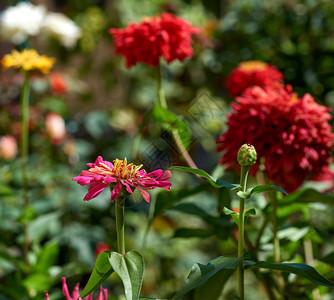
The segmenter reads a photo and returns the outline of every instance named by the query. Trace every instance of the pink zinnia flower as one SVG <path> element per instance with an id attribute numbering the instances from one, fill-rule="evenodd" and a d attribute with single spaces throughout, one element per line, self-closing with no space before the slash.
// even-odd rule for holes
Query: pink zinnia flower
<path id="1" fill-rule="evenodd" d="M 163 13 L 161 16 L 157 15 L 153 17 L 144 17 L 142 23 L 132 23 L 127 27 L 123 29 L 118 29 L 112 28 L 109 32 L 114 38 L 116 49 L 116 53 L 123 55 L 126 59 L 126 65 L 128 68 L 138 63 L 143 62 L 149 65 L 158 66 L 160 57 L 162 57 L 169 63 L 176 59 L 182 61 L 189 57 L 193 57 L 193 50 L 191 45 L 192 41 L 191 35 L 199 32 L 199 29 L 192 27 L 190 23 L 169 13 Z"/>
<path id="2" fill-rule="evenodd" d="M 249 87 L 253 86 L 257 86 L 264 87 L 268 85 L 270 86 L 277 83 L 283 81 L 283 74 L 279 71 L 273 66 L 269 64 L 259 61 L 245 61 L 241 63 L 234 69 L 232 71 L 226 79 L 226 85 L 229 93 L 231 97 L 239 96 Z"/>
<path id="3" fill-rule="evenodd" d="M 290 192 L 294 191 L 305 181 L 317 177 L 327 170 L 331 160 L 330 154 L 333 149 L 334 134 L 329 123 L 331 116 L 327 107 L 317 104 L 311 95 L 306 94 L 299 99 L 290 86 L 275 85 L 262 88 L 256 86 L 247 89 L 241 97 L 237 97 L 235 103 L 231 104 L 232 113 L 228 118 L 228 130 L 217 141 L 217 151 L 223 151 L 223 156 L 219 163 L 226 165 L 227 170 L 231 170 L 236 167 L 236 161 L 238 150 L 242 144 L 247 143 L 254 145 L 259 158 L 254 166 L 250 170 L 250 174 L 255 175 L 259 168 L 260 161 L 264 161 L 265 172 L 270 180 Z"/>
<path id="4" fill-rule="evenodd" d="M 115 200 L 121 192 L 123 188 L 123 186 L 128 193 L 133 193 L 131 187 L 138 189 L 141 193 L 145 201 L 150 202 L 150 196 L 147 190 L 159 187 L 170 191 L 171 184 L 168 180 L 171 176 L 171 171 L 163 171 L 159 169 L 148 174 L 144 169 L 140 170 L 142 165 L 137 166 L 131 163 L 129 165 L 126 158 L 123 160 L 116 159 L 113 165 L 111 162 L 105 161 L 100 155 L 94 163 L 89 163 L 87 164 L 90 169 L 81 171 L 80 175 L 72 179 L 76 181 L 81 185 L 90 185 L 84 200 L 91 200 L 97 196 L 108 186 L 110 186 L 112 190 L 111 201 Z"/>
<path id="5" fill-rule="evenodd" d="M 72 293 L 72 298 L 70 295 L 66 282 L 66 278 L 64 277 L 62 277 L 62 288 L 63 294 L 66 298 L 66 300 L 77 300 L 80 294 L 79 291 L 79 283 L 77 283 Z M 102 289 L 102 286 L 99 287 L 99 292 L 97 296 L 96 300 L 108 300 L 108 290 L 106 289 Z M 91 294 L 84 298 L 84 300 L 93 300 L 93 293 L 91 293 Z M 47 291 L 44 292 L 45 296 L 45 300 L 49 300 L 49 296 Z M 82 300 L 81 296 L 78 300 Z"/>

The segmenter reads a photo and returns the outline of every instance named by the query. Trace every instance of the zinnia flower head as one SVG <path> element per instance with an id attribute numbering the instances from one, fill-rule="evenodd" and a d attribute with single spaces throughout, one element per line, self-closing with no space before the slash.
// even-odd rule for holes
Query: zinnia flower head
<path id="1" fill-rule="evenodd" d="M 158 65 L 161 56 L 169 63 L 175 60 L 182 61 L 189 57 L 193 57 L 193 50 L 191 45 L 192 41 L 191 35 L 199 32 L 199 29 L 192 27 L 190 23 L 169 13 L 164 13 L 160 16 L 157 15 L 151 18 L 144 17 L 142 23 L 132 23 L 127 27 L 123 29 L 110 28 L 110 33 L 114 38 L 116 49 L 116 53 L 123 55 L 126 59 L 126 66 L 129 68 L 137 63 L 142 62 L 152 66 Z"/>
<path id="2" fill-rule="evenodd" d="M 1 62 L 3 67 L 3 69 L 7 69 L 12 68 L 21 69 L 25 71 L 30 71 L 37 70 L 45 74 L 49 73 L 55 62 L 54 58 L 43 55 L 39 55 L 37 51 L 33 49 L 25 49 L 20 52 L 14 49 L 13 49 L 11 53 L 7 54 L 3 57 Z"/>
<path id="3" fill-rule="evenodd" d="M 88 192 L 84 198 L 84 200 L 90 200 L 98 196 L 108 185 L 112 190 L 111 201 L 115 200 L 121 193 L 133 193 L 132 188 L 138 189 L 141 193 L 145 201 L 150 202 L 150 196 L 147 190 L 159 187 L 170 191 L 171 184 L 168 180 L 171 176 L 170 171 L 163 171 L 159 169 L 149 173 L 142 169 L 142 165 L 137 166 L 132 163 L 128 164 L 126 158 L 123 160 L 115 159 L 113 165 L 111 162 L 105 161 L 100 155 L 94 163 L 89 163 L 87 164 L 90 169 L 81 171 L 80 175 L 72 179 L 82 186 L 89 185 Z"/>
<path id="4" fill-rule="evenodd" d="M 66 298 L 66 300 L 75 300 L 80 299 L 78 300 L 83 300 L 80 296 L 79 298 L 80 293 L 79 292 L 79 283 L 76 284 L 72 293 L 72 298 L 70 295 L 66 282 L 66 278 L 64 277 L 62 277 L 62 288 L 63 294 Z M 99 292 L 97 296 L 96 300 L 108 300 L 108 290 L 106 289 L 102 289 L 102 286 L 99 287 Z M 93 293 L 91 293 L 91 294 L 85 297 L 84 300 L 93 300 Z M 44 292 L 45 296 L 45 300 L 49 300 L 49 296 L 47 291 Z"/>
<path id="5" fill-rule="evenodd" d="M 281 82 L 283 79 L 283 74 L 279 71 L 273 66 L 269 64 L 259 61 L 246 61 L 239 64 L 237 68 L 233 69 L 232 71 L 226 79 L 226 85 L 229 93 L 231 97 L 241 95 L 246 88 L 256 85 L 262 87 L 269 85 L 277 84 L 277 82 Z"/>
<path id="6" fill-rule="evenodd" d="M 264 161 L 265 172 L 269 179 L 278 185 L 291 192 L 295 190 L 305 181 L 320 175 L 331 162 L 330 153 L 333 146 L 334 135 L 331 131 L 332 129 L 328 122 L 332 118 L 327 107 L 317 104 L 311 95 L 306 94 L 299 99 L 290 86 L 277 85 L 276 87 L 270 86 L 263 88 L 256 86 L 247 89 L 241 97 L 237 97 L 235 103 L 231 104 L 232 113 L 228 117 L 228 130 L 217 141 L 217 150 L 224 152 L 219 164 L 226 164 L 227 171 L 235 168 L 238 150 L 242 144 L 247 143 L 254 145 L 258 155 L 258 161 L 250 170 L 250 174 L 255 175 L 259 168 L 260 161 Z"/>

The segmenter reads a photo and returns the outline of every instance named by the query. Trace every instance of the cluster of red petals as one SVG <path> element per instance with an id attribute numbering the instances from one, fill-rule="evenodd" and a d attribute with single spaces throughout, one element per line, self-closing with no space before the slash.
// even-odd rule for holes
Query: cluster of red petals
<path id="1" fill-rule="evenodd" d="M 82 300 L 81 296 L 80 298 L 79 295 L 80 295 L 79 288 L 79 283 L 76 284 L 72 293 L 72 298 L 70 295 L 66 282 L 66 278 L 64 277 L 62 277 L 62 288 L 63 294 L 66 298 L 66 300 L 78 300 L 76 299 Z M 99 287 L 99 292 L 97 296 L 96 300 L 108 300 L 108 290 L 106 289 L 102 289 L 102 286 Z M 84 300 L 93 300 L 93 293 L 91 293 L 91 294 L 84 298 Z M 45 296 L 45 300 L 49 300 L 50 299 L 47 291 L 44 292 Z"/>
<path id="2" fill-rule="evenodd" d="M 142 23 L 132 23 L 127 27 L 123 29 L 110 28 L 110 33 L 114 38 L 116 49 L 116 53 L 123 55 L 126 59 L 126 65 L 128 68 L 138 63 L 143 62 L 154 67 L 159 64 L 159 58 L 162 57 L 169 63 L 176 59 L 182 61 L 189 57 L 193 57 L 193 50 L 191 45 L 192 41 L 191 34 L 199 33 L 199 29 L 192 27 L 190 23 L 169 13 L 164 13 L 160 16 L 157 15 L 151 18 L 145 16 Z"/>
<path id="3" fill-rule="evenodd" d="M 239 148 L 242 144 L 247 143 L 254 145 L 259 158 L 256 164 L 250 168 L 250 174 L 255 175 L 259 168 L 260 158 L 264 158 L 265 171 L 269 179 L 290 192 L 294 191 L 305 181 L 320 175 L 326 170 L 331 161 L 330 153 L 333 148 L 334 135 L 328 121 L 332 118 L 327 107 L 317 104 L 311 95 L 306 94 L 299 99 L 290 86 L 275 85 L 262 88 L 257 86 L 248 88 L 241 97 L 236 97 L 236 102 L 231 105 L 232 112 L 228 118 L 228 131 L 217 140 L 217 150 L 224 152 L 219 164 L 226 164 L 227 169 L 230 170 L 236 167 L 236 159 Z"/>
<path id="4" fill-rule="evenodd" d="M 65 94 L 69 92 L 70 91 L 70 87 L 69 84 L 66 79 L 63 75 L 55 72 L 52 72 L 50 75 L 49 79 L 50 81 L 50 85 L 51 93 L 55 95 Z"/>
<path id="5" fill-rule="evenodd" d="M 138 166 L 132 164 L 127 164 L 126 159 L 122 160 L 116 159 L 113 164 L 108 161 L 104 161 L 100 155 L 94 163 L 88 163 L 87 166 L 91 169 L 81 171 L 80 175 L 72 179 L 82 186 L 89 185 L 88 192 L 84 198 L 84 200 L 91 200 L 100 194 L 106 187 L 110 186 L 112 190 L 111 201 L 115 200 L 119 195 L 124 187 L 128 193 L 133 193 L 132 187 L 140 191 L 142 196 L 146 202 L 150 202 L 150 196 L 147 190 L 154 189 L 158 187 L 163 189 L 170 190 L 171 182 L 167 180 L 171 177 L 171 171 L 163 171 L 159 169 L 149 173 L 144 170 L 140 170 L 142 165 Z"/>
<path id="6" fill-rule="evenodd" d="M 259 61 L 246 61 L 239 64 L 239 66 L 232 70 L 232 71 L 226 79 L 226 86 L 231 97 L 239 96 L 249 87 L 254 86 L 258 86 L 262 87 L 274 85 L 283 80 L 283 74 L 279 71 L 273 66 L 269 64 Z"/>

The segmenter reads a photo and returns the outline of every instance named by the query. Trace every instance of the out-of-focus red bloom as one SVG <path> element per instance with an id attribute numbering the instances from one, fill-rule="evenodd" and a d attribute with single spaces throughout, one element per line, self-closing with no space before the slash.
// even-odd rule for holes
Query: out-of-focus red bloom
<path id="1" fill-rule="evenodd" d="M 110 246 L 105 242 L 100 242 L 96 245 L 95 252 L 95 253 L 96 258 L 100 253 L 104 251 L 111 250 Z"/>
<path id="2" fill-rule="evenodd" d="M 132 23 L 127 27 L 123 29 L 118 29 L 112 28 L 109 32 L 114 38 L 116 49 L 116 53 L 123 55 L 126 59 L 126 65 L 128 68 L 138 63 L 143 62 L 149 65 L 155 66 L 159 64 L 159 58 L 162 57 L 169 63 L 176 59 L 182 61 L 189 57 L 193 57 L 193 50 L 191 45 L 192 41 L 191 34 L 199 33 L 199 29 L 192 27 L 190 23 L 169 13 L 164 13 L 160 16 L 148 17 L 144 17 L 142 23 Z"/>
<path id="3" fill-rule="evenodd" d="M 62 117 L 56 113 L 49 113 L 45 118 L 45 128 L 48 135 L 50 137 L 53 144 L 58 145 L 63 142 L 65 138 L 67 133 L 66 130 L 65 123 Z"/>
<path id="4" fill-rule="evenodd" d="M 232 71 L 226 79 L 226 85 L 229 93 L 231 97 L 234 97 L 240 95 L 249 87 L 254 86 L 258 86 L 262 87 L 274 85 L 283 80 L 283 74 L 279 71 L 273 66 L 269 64 L 259 61 L 246 61 L 239 64 L 237 68 L 233 69 Z"/>
<path id="5" fill-rule="evenodd" d="M 334 135 L 328 122 L 332 118 L 327 107 L 317 104 L 311 95 L 306 94 L 299 99 L 290 86 L 277 85 L 263 88 L 257 86 L 249 88 L 245 91 L 242 97 L 237 97 L 235 103 L 231 104 L 232 113 L 228 118 L 228 131 L 217 140 L 217 151 L 223 151 L 223 156 L 219 163 L 226 164 L 227 171 L 235 168 L 238 150 L 242 144 L 247 143 L 254 145 L 259 157 L 257 163 L 250 170 L 251 175 L 255 175 L 259 168 L 259 164 L 262 157 L 264 161 L 265 171 L 269 179 L 290 192 L 294 191 L 305 181 L 320 175 L 331 162 L 330 153 L 333 145 Z"/>
<path id="6" fill-rule="evenodd" d="M 171 171 L 163 171 L 159 169 L 147 174 L 145 170 L 140 170 L 142 165 L 137 166 L 132 163 L 127 164 L 127 159 L 122 160 L 116 159 L 113 164 L 107 161 L 103 161 L 103 157 L 99 156 L 94 163 L 88 163 L 87 166 L 91 169 L 81 171 L 80 175 L 72 179 L 82 186 L 89 185 L 88 192 L 84 198 L 84 200 L 91 200 L 100 194 L 109 184 L 112 190 L 111 201 L 115 200 L 121 192 L 124 186 L 128 193 L 133 193 L 131 187 L 138 189 L 141 192 L 142 196 L 146 202 L 150 202 L 150 196 L 147 190 L 154 189 L 158 187 L 168 190 L 170 190 L 171 182 L 167 180 L 171 177 Z"/>
<path id="7" fill-rule="evenodd" d="M 66 282 L 66 278 L 64 277 L 62 277 L 62 288 L 63 294 L 66 298 L 66 300 L 78 300 L 76 299 L 82 300 L 81 296 L 80 298 L 79 295 L 80 295 L 79 290 L 79 283 L 76 284 L 72 293 L 72 298 L 70 295 Z M 102 286 L 99 287 L 99 292 L 97 296 L 96 300 L 108 300 L 108 290 L 106 289 L 102 289 Z M 93 293 L 91 293 L 91 294 L 84 298 L 84 300 L 93 300 Z M 44 292 L 45 296 L 45 300 L 49 300 L 49 296 L 47 291 Z"/>
<path id="8" fill-rule="evenodd" d="M 50 85 L 51 93 L 55 95 L 65 94 L 69 92 L 70 88 L 66 79 L 65 77 L 60 74 L 55 72 L 52 72 L 50 75 L 49 79 L 50 81 Z"/>
<path id="9" fill-rule="evenodd" d="M 16 139 L 12 136 L 11 135 L 7 135 L 0 138 L 0 157 L 1 157 L 7 160 L 10 160 L 16 157 L 18 150 Z"/>

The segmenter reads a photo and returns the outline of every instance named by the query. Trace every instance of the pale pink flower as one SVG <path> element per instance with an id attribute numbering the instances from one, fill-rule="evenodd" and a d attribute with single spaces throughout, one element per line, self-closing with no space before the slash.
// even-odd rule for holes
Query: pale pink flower
<path id="1" fill-rule="evenodd" d="M 7 135 L 0 138 L 0 157 L 1 157 L 7 160 L 13 159 L 17 154 L 18 150 L 16 139 L 12 136 L 11 135 Z"/>
<path id="2" fill-rule="evenodd" d="M 131 163 L 129 165 L 126 158 L 123 160 L 116 159 L 113 164 L 107 161 L 103 161 L 103 157 L 99 156 L 94 163 L 89 163 L 87 164 L 90 169 L 81 171 L 80 175 L 71 179 L 78 182 L 81 186 L 90 185 L 84 200 L 91 200 L 100 194 L 106 187 L 110 186 L 112 190 L 111 201 L 115 200 L 121 192 L 124 186 L 128 193 L 133 193 L 132 187 L 138 189 L 146 202 L 150 202 L 150 196 L 147 190 L 154 189 L 158 187 L 168 190 L 170 190 L 171 184 L 168 180 L 171 176 L 171 171 L 163 171 L 159 169 L 149 173 L 144 170 L 140 170 L 142 165 L 137 166 Z"/>
<path id="3" fill-rule="evenodd" d="M 80 299 L 78 300 L 83 300 L 80 296 L 80 298 L 78 298 L 80 294 L 79 291 L 79 283 L 76 284 L 72 293 L 72 298 L 70 295 L 66 282 L 66 278 L 64 277 L 62 277 L 62 288 L 63 294 L 66 298 L 66 300 L 75 300 Z M 102 289 L 102 286 L 99 287 L 99 292 L 97 296 L 96 300 L 108 300 L 108 290 L 106 289 Z M 93 293 L 91 293 L 91 294 L 84 298 L 84 300 L 89 300 L 93 300 Z M 45 296 L 45 300 L 50 300 L 49 297 L 48 292 L 46 291 L 44 292 Z"/>
<path id="4" fill-rule="evenodd" d="M 56 113 L 50 113 L 46 116 L 45 121 L 45 128 L 48 135 L 51 139 L 52 143 L 56 145 L 60 144 L 65 138 L 66 136 L 66 130 L 65 123 L 62 117 Z"/>

